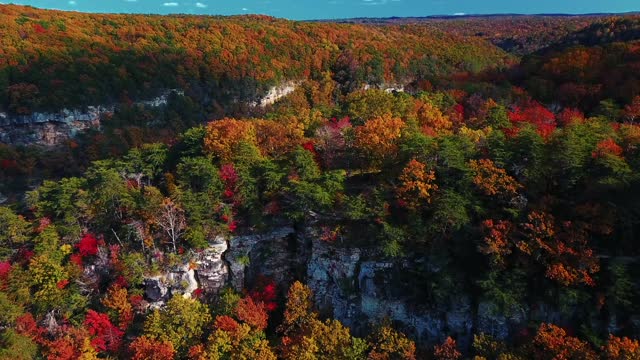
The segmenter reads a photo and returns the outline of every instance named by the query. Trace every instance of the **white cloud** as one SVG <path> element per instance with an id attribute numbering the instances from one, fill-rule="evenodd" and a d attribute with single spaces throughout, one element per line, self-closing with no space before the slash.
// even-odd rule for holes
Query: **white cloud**
<path id="1" fill-rule="evenodd" d="M 455 16 L 463 16 L 467 14 L 463 12 L 458 12 L 453 14 Z"/>
<path id="2" fill-rule="evenodd" d="M 205 4 L 200 2 L 196 2 L 195 6 L 199 8 L 205 8 L 209 6 Z"/>
<path id="3" fill-rule="evenodd" d="M 170 7 L 175 7 L 179 6 L 179 3 L 175 2 L 167 2 L 163 3 L 163 6 Z"/>
<path id="4" fill-rule="evenodd" d="M 68 4 L 72 6 L 75 6 L 77 4 L 76 1 L 72 0 L 67 2 L 69 3 Z"/>
<path id="5" fill-rule="evenodd" d="M 137 2 L 137 0 L 124 0 L 127 2 Z"/>
<path id="6" fill-rule="evenodd" d="M 249 9 L 245 7 L 241 9 L 243 10 L 241 11 L 248 11 Z"/>
<path id="7" fill-rule="evenodd" d="M 383 5 L 387 4 L 387 0 L 363 0 L 362 5 L 367 5 L 372 6 L 379 5 Z"/>

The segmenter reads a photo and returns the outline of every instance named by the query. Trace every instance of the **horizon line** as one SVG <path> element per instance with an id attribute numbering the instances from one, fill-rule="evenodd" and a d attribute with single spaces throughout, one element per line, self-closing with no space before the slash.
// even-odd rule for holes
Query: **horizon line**
<path id="1" fill-rule="evenodd" d="M 598 12 L 576 13 L 515 13 L 511 12 L 499 13 L 470 13 L 440 14 L 409 16 L 394 15 L 379 17 L 370 17 L 364 16 L 360 17 L 330 18 L 299 18 L 299 19 L 283 17 L 278 17 L 273 15 L 260 13 L 216 14 L 203 14 L 183 13 L 179 12 L 173 13 L 117 12 L 103 12 L 83 11 L 70 9 L 48 8 L 39 7 L 31 5 L 26 5 L 0 2 L 0 7 L 7 6 L 23 7 L 36 9 L 46 11 L 55 11 L 85 14 L 108 15 L 132 15 L 155 16 L 164 16 L 168 17 L 175 16 L 210 17 L 231 17 L 254 16 L 263 16 L 292 21 L 331 22 L 335 21 L 362 20 L 414 19 L 462 19 L 467 18 L 490 17 L 563 17 L 598 16 L 613 16 L 640 15 L 640 10 L 635 10 L 623 12 Z"/>

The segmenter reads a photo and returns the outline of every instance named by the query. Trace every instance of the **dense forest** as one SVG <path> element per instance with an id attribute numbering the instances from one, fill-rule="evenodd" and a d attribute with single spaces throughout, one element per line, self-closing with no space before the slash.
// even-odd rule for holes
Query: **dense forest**
<path id="1" fill-rule="evenodd" d="M 54 147 L 0 145 L 0 359 L 436 359 L 640 359 L 640 75 L 640 17 L 527 17 L 343 23 L 290 21 L 260 16 L 219 17 L 81 14 L 0 4 L 0 112 L 8 117 L 110 104 L 115 110 L 100 120 L 101 127 L 82 132 Z M 270 88 L 290 81 L 295 89 L 270 105 L 256 106 L 253 102 Z M 174 88 L 165 105 L 153 109 L 136 104 Z M 518 46 L 498 46 L 510 37 L 522 40 Z"/>

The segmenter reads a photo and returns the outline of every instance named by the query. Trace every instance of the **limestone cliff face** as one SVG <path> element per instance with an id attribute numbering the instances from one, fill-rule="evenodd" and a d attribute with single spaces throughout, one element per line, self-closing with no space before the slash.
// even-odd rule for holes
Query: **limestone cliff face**
<path id="1" fill-rule="evenodd" d="M 88 107 L 86 111 L 74 110 L 63 110 L 57 113 L 33 113 L 29 115 L 18 115 L 12 116 L 5 113 L 0 113 L 0 142 L 17 145 L 29 145 L 33 144 L 49 146 L 57 145 L 74 136 L 79 132 L 94 128 L 99 128 L 102 116 L 113 112 L 113 107 Z"/>
<path id="2" fill-rule="evenodd" d="M 423 346 L 442 342 L 446 336 L 455 336 L 461 348 L 469 348 L 475 333 L 487 333 L 499 339 L 511 339 L 530 323 L 549 322 L 567 325 L 576 314 L 562 313 L 557 307 L 539 302 L 530 308 L 524 304 L 505 311 L 488 300 L 474 298 L 472 294 L 461 293 L 436 305 L 426 298 L 413 294 L 407 289 L 413 286 L 408 275 L 426 267 L 438 276 L 437 266 L 428 264 L 428 259 L 386 259 L 374 250 L 345 247 L 320 240 L 319 229 L 310 228 L 299 230 L 287 226 L 264 233 L 215 240 L 209 249 L 195 255 L 191 263 L 198 265 L 194 272 L 195 285 L 190 280 L 187 267 L 179 267 L 168 274 L 147 279 L 147 299 L 152 302 L 151 306 L 161 306 L 171 294 L 191 295 L 197 285 L 209 299 L 214 298 L 224 286 L 230 286 L 239 291 L 252 288 L 260 274 L 272 278 L 284 297 L 291 283 L 300 279 L 313 290 L 317 307 L 321 315 L 338 319 L 360 337 L 370 332 L 371 324 L 388 319 Z M 413 292 L 421 294 L 426 291 Z"/>
<path id="3" fill-rule="evenodd" d="M 299 279 L 310 286 L 315 295 L 316 305 L 322 315 L 333 317 L 350 327 L 355 334 L 365 336 L 370 330 L 370 324 L 389 318 L 422 345 L 440 342 L 448 335 L 455 335 L 462 346 L 470 346 L 474 330 L 483 331 L 501 338 L 508 338 L 513 332 L 526 324 L 527 317 L 520 312 L 510 316 L 498 315 L 490 303 L 475 304 L 469 295 L 461 294 L 457 300 L 444 306 L 434 306 L 423 300 L 410 297 L 397 287 L 399 273 L 411 271 L 416 264 L 407 260 L 389 261 L 382 258 L 376 252 L 355 248 L 346 248 L 324 242 L 313 228 L 299 231 L 287 226 L 262 234 L 254 234 L 227 239 L 217 238 L 208 249 L 194 255 L 191 262 L 197 264 L 192 277 L 186 264 L 166 274 L 146 279 L 146 297 L 153 307 L 161 307 L 169 297 L 177 293 L 189 297 L 196 288 L 202 289 L 206 297 L 214 298 L 224 286 L 230 286 L 239 291 L 252 287 L 259 275 L 267 276 L 273 279 L 284 295 L 290 284 Z"/>
<path id="4" fill-rule="evenodd" d="M 101 105 L 99 106 L 89 106 L 84 109 L 65 109 L 55 112 L 37 112 L 27 115 L 16 115 L 0 112 L 0 143 L 16 145 L 32 145 L 53 146 L 58 145 L 84 131 L 91 129 L 99 129 L 101 125 L 101 120 L 115 111 L 115 105 Z M 297 81 L 285 81 L 269 89 L 263 95 L 253 94 L 252 96 L 235 99 L 236 102 L 244 102 L 253 107 L 263 108 L 273 104 L 292 93 L 300 86 L 301 82 Z M 169 96 L 173 93 L 184 95 L 182 90 L 171 89 L 164 91 L 159 97 L 149 100 L 136 102 L 137 105 L 153 108 L 161 107 L 167 104 Z M 212 99 L 202 98 L 203 102 Z"/>
<path id="5" fill-rule="evenodd" d="M 269 105 L 273 105 L 275 103 L 279 100 L 287 96 L 295 91 L 299 86 L 301 82 L 295 81 L 288 81 L 276 86 L 271 87 L 268 92 L 252 103 L 251 105 L 255 107 L 265 107 Z"/>
<path id="6" fill-rule="evenodd" d="M 108 106 L 89 106 L 85 109 L 63 109 L 57 112 L 37 112 L 27 115 L 11 115 L 0 111 L 0 142 L 15 145 L 35 145 L 52 146 L 57 145 L 75 136 L 79 133 L 91 129 L 99 129 L 102 118 L 114 112 L 116 106 L 110 105 Z M 160 107 L 166 105 L 170 94 L 176 91 L 180 96 L 183 92 L 176 90 L 167 90 L 160 96 L 151 100 L 136 102 L 137 105 L 149 107 Z"/>

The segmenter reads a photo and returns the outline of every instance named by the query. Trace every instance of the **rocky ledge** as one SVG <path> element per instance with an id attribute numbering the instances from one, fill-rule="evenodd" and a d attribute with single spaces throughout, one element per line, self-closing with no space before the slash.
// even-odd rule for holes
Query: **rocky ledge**
<path id="1" fill-rule="evenodd" d="M 37 112 L 27 115 L 11 115 L 0 111 L 0 143 L 19 145 L 35 145 L 52 146 L 60 144 L 81 132 L 90 129 L 99 129 L 102 118 L 113 113 L 116 106 L 111 105 L 107 106 L 89 106 L 84 109 L 63 109 L 57 112 Z M 166 105 L 169 97 L 172 93 L 185 94 L 179 90 L 167 90 L 158 97 L 150 100 L 137 102 L 137 105 L 148 107 L 160 107 Z"/>
<path id="2" fill-rule="evenodd" d="M 252 288 L 262 275 L 273 279 L 283 297 L 293 280 L 302 280 L 313 290 L 316 304 L 321 314 L 339 320 L 360 337 L 370 332 L 370 324 L 390 320 L 422 345 L 441 343 L 446 336 L 455 336 L 461 348 L 470 347 L 474 333 L 487 333 L 499 339 L 510 339 L 526 329 L 529 323 L 551 322 L 561 324 L 569 323 L 572 316 L 549 304 L 519 305 L 507 310 L 501 309 L 490 300 L 474 298 L 472 294 L 459 293 L 453 298 L 437 304 L 423 296 L 412 295 L 407 289 L 407 275 L 426 267 L 437 277 L 443 276 L 437 266 L 429 264 L 427 259 L 386 259 L 374 250 L 344 247 L 321 240 L 317 229 L 311 228 L 299 231 L 287 226 L 265 233 L 214 240 L 209 248 L 194 255 L 190 262 L 166 274 L 146 279 L 146 297 L 153 307 L 161 306 L 173 293 L 189 297 L 199 287 L 206 299 L 214 299 L 221 289 L 229 285 L 239 291 Z M 418 294 L 429 294 L 425 289 L 419 289 Z M 408 287 L 416 287 L 410 280 Z"/>

